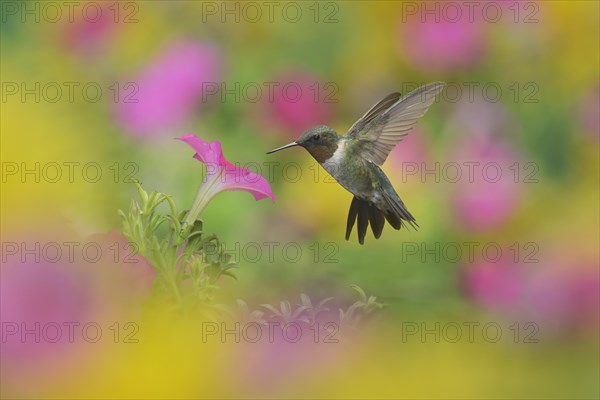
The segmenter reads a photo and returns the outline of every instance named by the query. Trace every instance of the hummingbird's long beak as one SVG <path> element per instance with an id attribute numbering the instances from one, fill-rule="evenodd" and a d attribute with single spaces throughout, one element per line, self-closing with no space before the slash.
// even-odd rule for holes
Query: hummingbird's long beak
<path id="1" fill-rule="evenodd" d="M 272 150 L 266 153 L 266 154 L 270 154 L 276 152 L 290 147 L 297 146 L 298 144 L 297 142 L 293 142 L 288 144 Z"/>

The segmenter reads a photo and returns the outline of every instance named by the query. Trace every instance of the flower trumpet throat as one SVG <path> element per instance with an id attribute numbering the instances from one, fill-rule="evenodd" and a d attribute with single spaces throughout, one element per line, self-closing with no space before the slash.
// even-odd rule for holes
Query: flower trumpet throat
<path id="1" fill-rule="evenodd" d="M 240 168 L 226 160 L 223 154 L 220 141 L 207 142 L 191 134 L 187 134 L 176 139 L 183 141 L 196 151 L 193 157 L 205 165 L 207 171 L 203 181 L 199 188 L 191 208 L 185 217 L 182 226 L 182 231 L 192 225 L 212 198 L 222 191 L 239 190 L 246 191 L 252 194 L 257 201 L 267 197 L 275 201 L 275 197 L 267 180 L 263 177 L 245 168 Z"/>

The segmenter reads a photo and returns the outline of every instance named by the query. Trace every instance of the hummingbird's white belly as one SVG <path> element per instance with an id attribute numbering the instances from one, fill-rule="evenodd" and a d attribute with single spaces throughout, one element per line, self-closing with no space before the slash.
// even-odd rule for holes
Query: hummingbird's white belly
<path id="1" fill-rule="evenodd" d="M 326 171 L 339 183 L 347 190 L 359 197 L 366 199 L 370 197 L 372 191 L 372 187 L 369 180 L 365 174 L 366 166 L 360 162 L 348 162 L 346 155 L 346 143 L 343 139 L 338 142 L 338 147 L 331 157 L 321 164 Z"/>
<path id="2" fill-rule="evenodd" d="M 342 171 L 341 170 L 344 164 L 345 148 L 346 144 L 344 140 L 339 140 L 337 148 L 331 157 L 322 163 L 323 168 L 331 175 L 341 184 L 345 187 L 344 183 L 341 180 Z"/>

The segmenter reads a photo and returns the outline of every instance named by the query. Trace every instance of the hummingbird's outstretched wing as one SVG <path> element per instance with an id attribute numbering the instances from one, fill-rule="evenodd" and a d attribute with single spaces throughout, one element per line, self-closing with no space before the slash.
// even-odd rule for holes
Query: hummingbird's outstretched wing
<path id="1" fill-rule="evenodd" d="M 363 129 L 368 122 L 372 121 L 376 117 L 389 108 L 394 104 L 401 98 L 401 94 L 399 92 L 395 92 L 388 95 L 373 106 L 360 118 L 351 126 L 348 132 L 352 132 L 354 130 L 359 131 Z"/>
<path id="2" fill-rule="evenodd" d="M 435 82 L 420 87 L 405 96 L 401 96 L 397 93 L 392 93 L 372 107 L 364 116 L 354 123 L 344 137 L 353 143 L 352 147 L 356 156 L 360 156 L 379 165 L 383 164 L 389 153 L 415 125 L 419 119 L 423 116 L 434 101 L 436 95 L 440 93 L 445 86 L 444 82 Z"/>

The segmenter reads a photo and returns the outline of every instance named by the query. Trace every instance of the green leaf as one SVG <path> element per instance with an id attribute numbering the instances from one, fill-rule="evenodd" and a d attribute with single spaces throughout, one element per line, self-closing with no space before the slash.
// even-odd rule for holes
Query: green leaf
<path id="1" fill-rule="evenodd" d="M 142 204 L 145 204 L 148 200 L 148 194 L 143 189 L 140 182 L 138 180 L 134 180 L 134 182 L 133 182 L 137 189 L 141 199 L 142 199 Z"/>
<path id="2" fill-rule="evenodd" d="M 282 316 L 282 315 L 281 311 L 277 309 L 277 308 L 270 304 L 261 304 L 261 306 L 267 309 L 277 316 Z"/>
<path id="3" fill-rule="evenodd" d="M 312 307 L 312 303 L 309 296 L 303 293 L 301 293 L 300 296 L 301 300 L 301 304 Z"/>
<path id="4" fill-rule="evenodd" d="M 350 287 L 356 291 L 357 291 L 362 301 L 365 302 L 367 301 L 367 296 L 363 289 L 359 287 L 359 286 L 355 284 L 351 284 Z"/>
<path id="5" fill-rule="evenodd" d="M 238 280 L 236 276 L 231 272 L 227 271 L 222 271 L 221 274 L 222 275 L 228 276 L 232 278 L 237 281 Z"/>
<path id="6" fill-rule="evenodd" d="M 329 297 L 324 299 L 320 302 L 319 302 L 316 308 L 319 309 L 321 309 L 325 304 L 334 299 L 333 297 Z"/>

